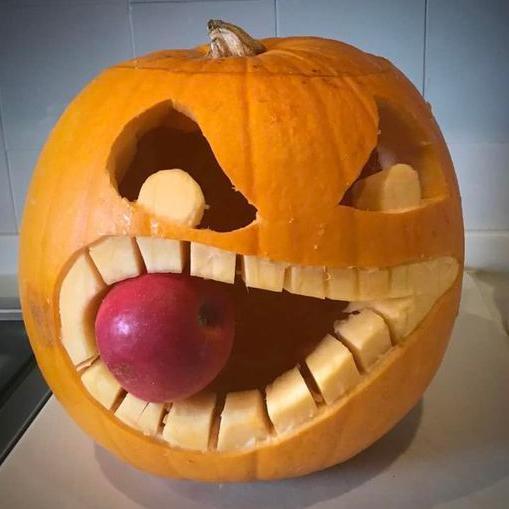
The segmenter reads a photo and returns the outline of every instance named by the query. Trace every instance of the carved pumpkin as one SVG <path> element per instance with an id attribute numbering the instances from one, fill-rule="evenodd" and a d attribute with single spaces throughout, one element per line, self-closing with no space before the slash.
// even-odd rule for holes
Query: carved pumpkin
<path id="1" fill-rule="evenodd" d="M 76 422 L 100 444 L 134 466 L 158 475 L 207 480 L 274 479 L 301 475 L 344 461 L 370 445 L 397 423 L 420 398 L 442 359 L 458 307 L 463 261 L 463 236 L 460 200 L 451 158 L 429 108 L 412 84 L 390 62 L 336 41 L 307 37 L 253 40 L 239 28 L 220 22 L 210 23 L 211 47 L 156 52 L 106 69 L 70 104 L 52 133 L 40 157 L 27 198 L 21 236 L 20 287 L 25 323 L 39 365 L 52 391 Z M 183 273 L 182 278 L 212 279 L 232 296 L 236 325 L 232 355 L 212 383 L 189 397 L 172 401 L 145 401 L 126 391 L 98 354 L 93 325 L 100 302 L 121 281 L 147 273 Z"/>

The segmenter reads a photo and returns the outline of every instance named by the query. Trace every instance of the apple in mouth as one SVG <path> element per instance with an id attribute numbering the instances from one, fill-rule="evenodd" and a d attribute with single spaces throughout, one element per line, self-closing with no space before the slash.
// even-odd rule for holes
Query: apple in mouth
<path id="1" fill-rule="evenodd" d="M 104 298 L 99 308 L 95 323 L 96 340 L 99 353 L 108 368 L 125 390 L 137 397 L 147 401 L 156 402 L 173 401 L 183 399 L 199 391 L 209 384 L 223 368 L 231 351 L 234 337 L 234 319 L 233 304 L 229 295 L 220 287 L 208 281 L 179 274 L 157 274 L 146 274 L 117 283 Z"/>

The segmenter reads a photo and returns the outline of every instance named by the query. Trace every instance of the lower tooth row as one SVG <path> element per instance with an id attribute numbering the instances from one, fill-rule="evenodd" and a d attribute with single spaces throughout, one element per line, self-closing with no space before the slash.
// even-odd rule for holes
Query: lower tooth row
<path id="1" fill-rule="evenodd" d="M 226 394 L 224 406 L 221 412 L 216 445 L 217 450 L 224 451 L 247 448 L 270 438 L 272 426 L 276 435 L 282 435 L 309 421 L 320 411 L 308 384 L 299 368 L 295 367 L 275 379 L 265 390 L 265 397 L 259 389 Z M 391 346 L 385 339 L 388 335 L 388 329 L 383 320 L 369 310 L 364 310 L 358 315 L 351 315 L 336 327 L 351 339 L 342 336 L 341 341 L 328 334 L 304 361 L 325 403 L 332 404 L 356 386 L 361 378 L 361 371 L 368 371 Z M 171 445 L 182 448 L 203 451 L 209 449 L 218 396 L 212 393 L 203 393 L 186 400 L 174 402 L 168 412 L 164 405 L 142 401 L 131 394 L 125 395 L 115 411 L 116 417 L 131 427 L 151 436 L 157 436 Z M 83 372 L 82 381 L 89 392 L 99 403 L 111 410 L 123 395 L 122 389 L 99 358 L 91 367 Z M 363 321 L 369 322 L 369 313 L 374 315 L 367 331 L 358 325 Z M 360 330 L 359 339 L 354 339 L 351 333 Z M 347 341 L 355 356 L 343 343 Z"/>
<path id="2" fill-rule="evenodd" d="M 167 405 L 141 401 L 130 394 L 126 395 L 101 360 L 97 359 L 82 375 L 83 384 L 95 399 L 108 409 L 113 409 L 118 399 L 123 398 L 115 413 L 120 420 L 147 435 L 159 438 L 173 446 L 187 449 L 204 451 L 210 449 L 212 442 L 214 450 L 225 451 L 247 448 L 271 438 L 273 434 L 282 435 L 291 431 L 311 420 L 320 410 L 307 381 L 297 366 L 280 376 L 265 389 L 265 398 L 261 391 L 256 390 L 228 393 L 219 418 L 219 424 L 215 441 L 210 441 L 217 409 L 217 396 L 212 393 L 203 393 L 183 401 L 174 402 L 168 411 Z M 362 303 L 350 304 L 352 313 L 345 319 L 334 324 L 335 332 L 339 339 L 327 334 L 304 361 L 325 405 L 331 405 L 350 391 L 360 382 L 363 374 L 369 372 L 381 357 L 388 353 L 394 343 L 400 341 L 425 315 L 433 303 L 431 299 L 407 298 L 373 302 L 366 305 Z"/>

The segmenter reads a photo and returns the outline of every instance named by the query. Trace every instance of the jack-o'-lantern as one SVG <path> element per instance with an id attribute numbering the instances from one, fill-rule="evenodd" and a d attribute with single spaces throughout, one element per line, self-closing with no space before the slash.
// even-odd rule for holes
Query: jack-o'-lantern
<path id="1" fill-rule="evenodd" d="M 208 480 L 274 479 L 301 475 L 347 460 L 382 436 L 408 412 L 421 396 L 442 359 L 458 307 L 463 263 L 463 227 L 457 183 L 448 151 L 429 107 L 411 83 L 390 62 L 336 41 L 307 37 L 254 40 L 233 24 L 209 22 L 210 46 L 158 52 L 108 68 L 87 86 L 69 106 L 52 133 L 40 157 L 27 198 L 21 237 L 20 287 L 25 323 L 39 365 L 52 391 L 76 422 L 100 444 L 136 467 L 163 476 Z"/>

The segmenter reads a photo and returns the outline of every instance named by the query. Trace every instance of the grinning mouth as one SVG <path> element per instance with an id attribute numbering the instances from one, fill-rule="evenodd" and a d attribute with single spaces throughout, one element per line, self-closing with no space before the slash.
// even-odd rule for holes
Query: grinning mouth
<path id="1" fill-rule="evenodd" d="M 456 281 L 459 265 L 453 257 L 443 257 L 387 268 L 337 268 L 301 266 L 227 252 L 204 244 L 151 237 L 106 237 L 79 254 L 65 275 L 60 290 L 60 310 L 62 343 L 91 397 L 126 425 L 154 439 L 166 442 L 173 447 L 203 451 L 228 451 L 257 447 L 274 440 L 283 439 L 300 427 L 308 424 L 329 406 L 337 404 L 365 378 L 372 376 L 374 367 L 396 351 L 428 313 L 436 301 Z M 123 389 L 100 358 L 95 340 L 94 321 L 99 304 L 110 286 L 117 282 L 146 273 L 173 272 L 213 280 L 231 292 L 236 314 L 236 335 L 232 355 L 220 374 L 206 389 L 186 400 L 160 403 L 142 401 Z"/>

